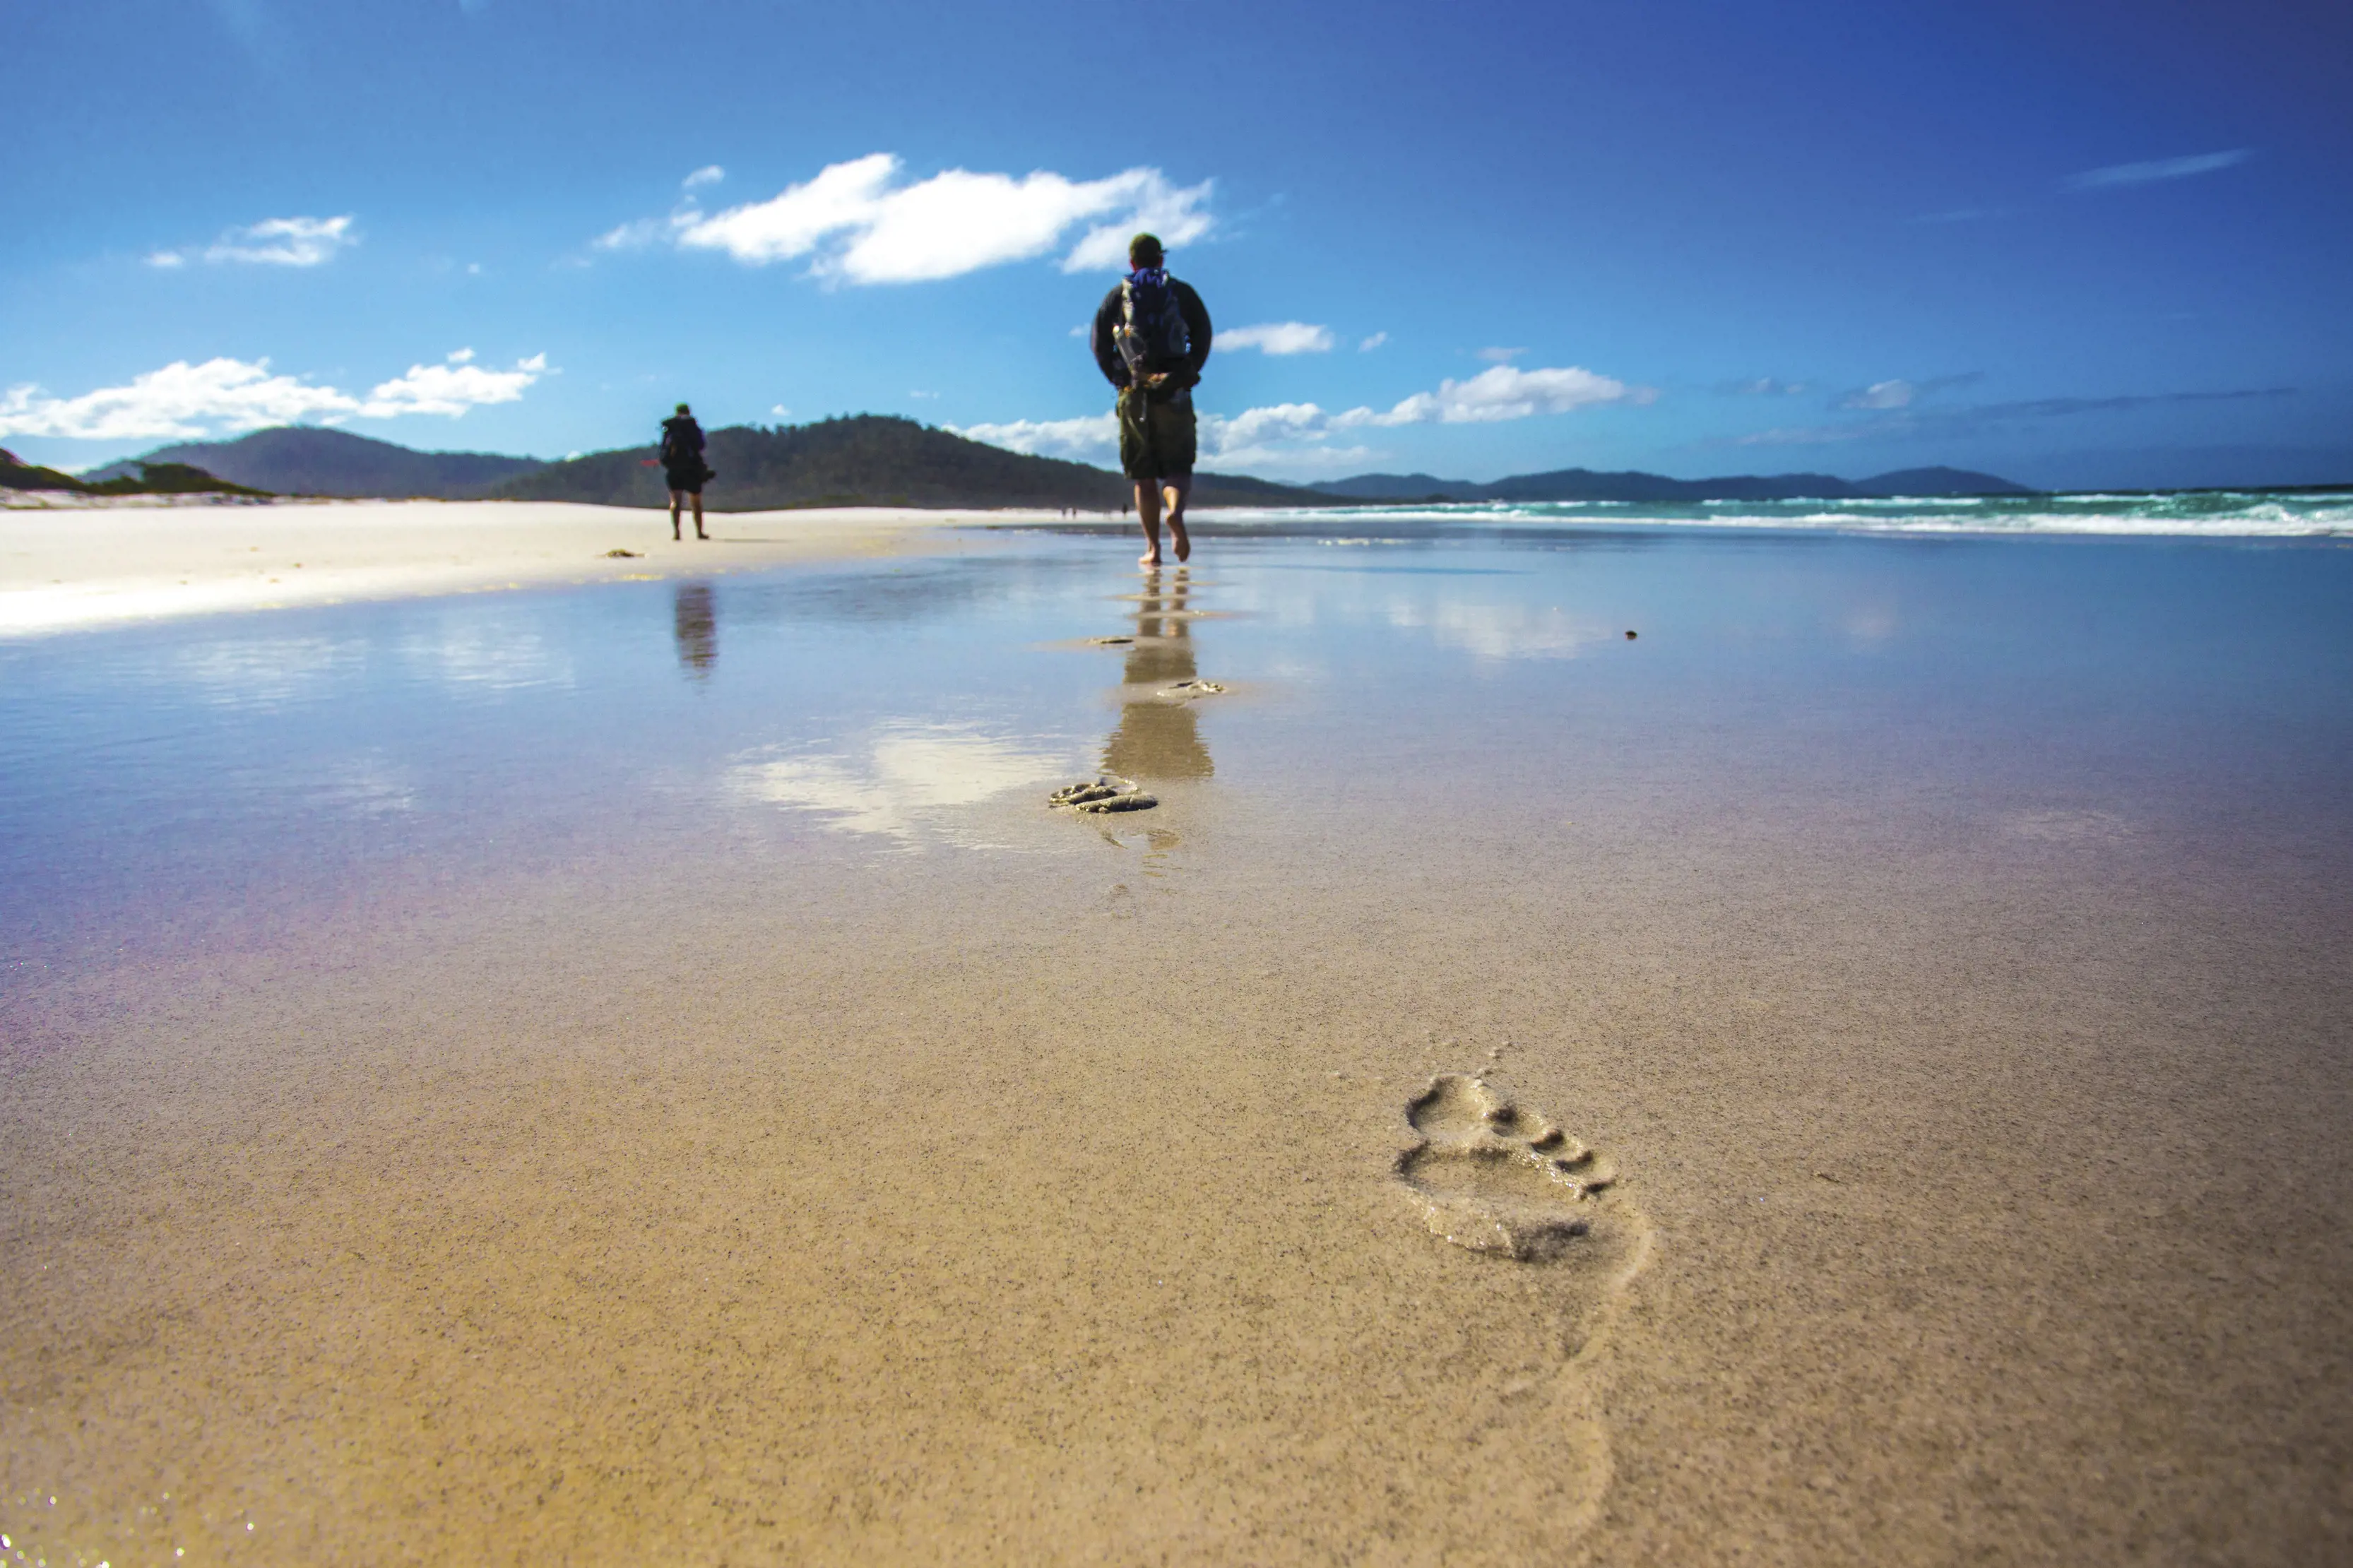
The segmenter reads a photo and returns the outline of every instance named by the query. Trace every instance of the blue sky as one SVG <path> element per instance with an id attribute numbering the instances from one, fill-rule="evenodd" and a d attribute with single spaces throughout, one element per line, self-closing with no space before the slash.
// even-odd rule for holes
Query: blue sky
<path id="1" fill-rule="evenodd" d="M 1108 394 L 1074 332 L 1116 275 L 1113 242 L 1139 221 L 1161 228 L 1225 335 L 1200 396 L 1210 467 L 1297 479 L 1377 469 L 1481 478 L 1574 465 L 1700 474 L 1962 465 L 2063 486 L 2317 481 L 2353 475 L 2353 115 L 2336 73 L 2353 53 L 2353 10 L 2317 3 L 1895 5 L 1819 2 L 1094 5 L 602 4 L 550 0 L 7 0 L 9 154 L 0 174 L 0 442 L 28 458 L 79 468 L 180 439 L 305 418 L 419 447 L 562 454 L 641 442 L 681 396 L 711 425 L 892 412 L 1053 455 L 1106 458 Z"/>

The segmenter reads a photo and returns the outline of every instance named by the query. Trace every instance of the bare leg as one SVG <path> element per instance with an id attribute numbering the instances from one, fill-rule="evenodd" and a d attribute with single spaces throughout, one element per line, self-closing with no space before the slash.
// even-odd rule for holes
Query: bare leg
<path id="1" fill-rule="evenodd" d="M 698 490 L 692 497 L 692 509 L 699 540 L 708 540 L 709 536 L 704 530 L 702 498 Z"/>
<path id="2" fill-rule="evenodd" d="M 670 513 L 673 527 L 673 539 L 678 540 L 683 537 L 681 531 L 681 514 L 684 493 L 674 489 L 670 492 Z"/>
<path id="3" fill-rule="evenodd" d="M 1139 519 L 1147 544 L 1146 552 L 1139 558 L 1139 564 L 1147 567 L 1159 567 L 1162 563 L 1159 531 L 1160 511 L 1159 486 L 1154 481 L 1139 480 L 1134 483 L 1134 499 Z"/>
<path id="4" fill-rule="evenodd" d="M 1188 474 L 1165 481 L 1166 493 L 1167 498 L 1166 516 L 1176 560 L 1181 563 L 1188 561 L 1191 548 L 1183 513 L 1189 493 L 1192 476 Z"/>

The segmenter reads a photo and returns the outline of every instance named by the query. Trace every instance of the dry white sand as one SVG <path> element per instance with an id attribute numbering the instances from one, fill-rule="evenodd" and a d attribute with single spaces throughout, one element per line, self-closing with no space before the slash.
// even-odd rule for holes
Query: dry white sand
<path id="1" fill-rule="evenodd" d="M 325 605 L 343 602 L 754 570 L 789 563 L 892 553 L 941 528 L 971 521 L 1054 521 L 1053 511 L 950 511 L 865 508 L 706 514 L 712 542 L 671 541 L 667 511 L 559 503 L 362 500 L 160 506 L 138 504 L 0 506 L 0 636 L 37 634 L 195 614 Z"/>

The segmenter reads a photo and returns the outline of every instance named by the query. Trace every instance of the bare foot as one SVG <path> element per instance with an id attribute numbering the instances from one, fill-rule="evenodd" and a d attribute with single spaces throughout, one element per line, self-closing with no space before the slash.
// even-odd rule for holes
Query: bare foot
<path id="1" fill-rule="evenodd" d="M 1190 552 L 1189 536 L 1183 522 L 1172 516 L 1167 521 L 1176 559 L 1180 563 L 1188 561 Z"/>
<path id="2" fill-rule="evenodd" d="M 1156 569 L 1162 565 L 1162 558 L 1156 550 L 1139 556 L 1139 565 L 1146 568 Z"/>

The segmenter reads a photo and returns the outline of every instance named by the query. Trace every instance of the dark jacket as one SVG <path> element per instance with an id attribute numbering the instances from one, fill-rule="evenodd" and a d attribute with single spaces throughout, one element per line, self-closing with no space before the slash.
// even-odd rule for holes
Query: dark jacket
<path id="1" fill-rule="evenodd" d="M 1198 295 L 1188 284 L 1172 278 L 1169 281 L 1188 333 L 1191 348 L 1183 367 L 1173 370 L 1162 391 L 1152 395 L 1156 399 L 1173 395 L 1176 390 L 1198 384 L 1211 347 L 1213 324 Z M 1116 347 L 1114 334 L 1123 316 L 1123 286 L 1115 284 L 1106 296 L 1094 319 L 1091 347 L 1099 368 L 1113 386 L 1124 389 L 1130 384 L 1129 372 Z"/>

